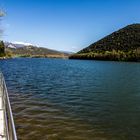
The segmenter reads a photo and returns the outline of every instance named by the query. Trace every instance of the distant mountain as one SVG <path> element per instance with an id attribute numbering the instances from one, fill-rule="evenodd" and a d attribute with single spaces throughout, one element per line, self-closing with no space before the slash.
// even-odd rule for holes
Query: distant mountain
<path id="1" fill-rule="evenodd" d="M 4 42 L 5 46 L 5 47 L 14 48 L 18 48 L 28 46 L 26 43 L 21 43 L 15 42 L 11 43 L 13 42 Z"/>
<path id="2" fill-rule="evenodd" d="M 26 43 L 22 43 L 18 42 L 14 43 L 8 42 L 4 42 L 5 46 L 5 48 L 6 54 L 10 55 L 14 57 L 46 57 L 65 58 L 69 56 L 69 54 L 67 53 L 61 52 L 54 50 L 48 49 L 48 48 L 33 46 L 32 44 Z"/>
<path id="3" fill-rule="evenodd" d="M 115 32 L 94 43 L 75 54 L 70 56 L 69 58 L 72 59 L 88 59 L 103 60 L 107 60 L 126 61 L 140 61 L 140 24 L 131 24 L 133 25 L 129 25 Z"/>
<path id="4" fill-rule="evenodd" d="M 68 51 L 61 51 L 59 52 L 65 53 L 70 55 L 74 54 L 74 52 Z"/>

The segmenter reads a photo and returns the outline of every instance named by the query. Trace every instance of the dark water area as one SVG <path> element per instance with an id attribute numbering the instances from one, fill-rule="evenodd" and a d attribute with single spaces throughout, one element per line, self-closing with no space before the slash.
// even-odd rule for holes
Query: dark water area
<path id="1" fill-rule="evenodd" d="M 20 140 L 139 140 L 140 138 L 140 63 L 124 62 L 91 61 L 77 60 L 49 59 L 37 58 L 17 58 L 19 59 L 0 60 L 0 67 L 3 71 L 8 89 L 15 122 L 18 138 Z"/>

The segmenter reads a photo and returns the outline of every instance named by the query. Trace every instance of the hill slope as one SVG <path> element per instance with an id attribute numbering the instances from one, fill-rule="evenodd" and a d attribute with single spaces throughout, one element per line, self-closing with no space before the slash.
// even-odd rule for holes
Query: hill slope
<path id="1" fill-rule="evenodd" d="M 54 50 L 48 49 L 46 48 L 33 46 L 31 45 L 27 46 L 22 44 L 18 44 L 8 43 L 6 41 L 5 46 L 5 50 L 6 54 L 10 55 L 14 57 L 47 57 L 60 58 L 64 58 L 70 56 L 68 55 L 70 54 L 61 52 Z"/>
<path id="2" fill-rule="evenodd" d="M 133 25 L 129 25 L 115 32 L 92 44 L 86 48 L 73 55 L 70 56 L 70 59 L 87 59 L 106 60 L 113 60 L 136 61 L 140 61 L 140 24 L 131 24 Z"/>

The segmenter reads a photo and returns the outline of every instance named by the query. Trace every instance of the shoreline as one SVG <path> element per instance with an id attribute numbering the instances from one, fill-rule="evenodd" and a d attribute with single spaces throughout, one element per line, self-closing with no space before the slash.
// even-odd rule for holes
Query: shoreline
<path id="1" fill-rule="evenodd" d="M 0 57 L 0 60 L 14 59 L 17 58 L 46 58 L 57 59 L 61 59 L 74 60 L 86 60 L 84 61 L 88 60 L 92 60 L 95 61 L 93 60 L 98 61 L 103 61 L 107 62 L 108 61 L 121 62 L 134 62 L 139 63 L 140 61 L 140 60 L 136 61 L 132 60 L 117 60 L 113 59 L 115 60 L 111 59 L 103 59 L 89 58 L 77 58 L 63 57 L 45 57 L 31 56 L 29 57 L 25 56 L 27 57 L 23 56 L 17 56 L 19 57 L 15 56 L 17 57 Z"/>
<path id="2" fill-rule="evenodd" d="M 56 58 L 61 59 L 69 59 L 69 57 L 65 57 L 53 56 L 13 56 L 11 57 L 0 57 L 0 60 L 12 59 L 17 58 L 55 58 L 58 59 Z"/>

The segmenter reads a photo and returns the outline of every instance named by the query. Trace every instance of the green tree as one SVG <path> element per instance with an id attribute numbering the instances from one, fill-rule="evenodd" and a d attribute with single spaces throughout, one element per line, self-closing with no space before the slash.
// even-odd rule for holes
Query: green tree
<path id="1" fill-rule="evenodd" d="M 4 42 L 2 41 L 0 41 L 0 57 L 6 56 L 5 55 L 5 49 Z"/>

